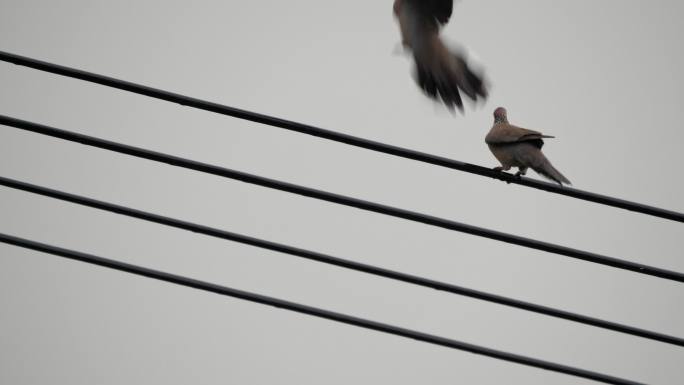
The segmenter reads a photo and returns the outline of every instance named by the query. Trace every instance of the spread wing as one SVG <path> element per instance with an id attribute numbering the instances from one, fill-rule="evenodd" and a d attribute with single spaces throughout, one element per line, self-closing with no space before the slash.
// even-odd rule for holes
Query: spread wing
<path id="1" fill-rule="evenodd" d="M 428 97 L 436 100 L 440 100 L 450 109 L 457 107 L 462 110 L 463 104 L 461 92 L 474 101 L 487 97 L 487 90 L 482 75 L 469 66 L 465 57 L 461 52 L 453 51 L 447 48 L 439 36 L 439 27 L 449 21 L 453 10 L 453 0 L 395 0 L 394 11 L 398 19 L 402 36 L 402 43 L 412 51 L 415 64 L 415 79 L 419 86 Z"/>

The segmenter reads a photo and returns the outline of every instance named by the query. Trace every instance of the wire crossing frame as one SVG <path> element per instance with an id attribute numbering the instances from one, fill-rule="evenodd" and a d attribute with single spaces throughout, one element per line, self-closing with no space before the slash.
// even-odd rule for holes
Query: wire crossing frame
<path id="1" fill-rule="evenodd" d="M 82 80 L 199 109 L 301 133 L 378 152 L 496 179 L 570 197 L 662 218 L 684 223 L 684 213 L 677 212 L 603 195 L 518 176 L 451 159 L 357 137 L 283 119 L 244 110 L 130 82 L 22 56 L 6 52 L 0 50 L 0 60 L 46 72 Z"/>
<path id="2" fill-rule="evenodd" d="M 51 254 L 69 259 L 175 284 L 275 307 L 376 331 L 395 335 L 449 348 L 465 351 L 497 359 L 570 375 L 610 384 L 629 385 L 638 384 L 637 382 L 529 357 L 496 350 L 451 339 L 361 318 L 253 293 L 156 270 L 117 261 L 41 243 L 0 233 L 0 242 L 44 253 Z"/>
<path id="3" fill-rule="evenodd" d="M 183 158 L 102 139 L 59 129 L 6 116 L 0 114 L 0 124 L 61 139 L 167 164 L 265 187 L 364 210 L 434 226 L 535 249 L 642 274 L 680 282 L 684 282 L 684 274 L 678 272 L 601 255 L 581 250 L 475 226 L 398 208 L 289 183 Z"/>
<path id="4" fill-rule="evenodd" d="M 126 207 L 7 178 L 0 177 L 0 185 L 11 188 L 97 209 L 176 228 L 221 239 L 232 241 L 327 264 L 394 280 L 464 296 L 566 320 L 675 345 L 684 347 L 684 339 L 676 337 L 582 315 L 501 296 L 391 270 L 269 241 L 151 213 Z"/>

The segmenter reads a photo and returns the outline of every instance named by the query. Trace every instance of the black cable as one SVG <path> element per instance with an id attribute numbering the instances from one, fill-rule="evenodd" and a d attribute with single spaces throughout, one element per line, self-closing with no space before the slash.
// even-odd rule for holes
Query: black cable
<path id="1" fill-rule="evenodd" d="M 304 196 L 409 220 L 429 225 L 540 250 L 612 267 L 680 282 L 684 282 L 684 274 L 677 272 L 605 256 L 567 247 L 470 225 L 407 210 L 392 207 L 328 192 L 263 177 L 144 149 L 126 145 L 5 116 L 0 114 L 0 124 L 10 126 L 24 130 L 133 156 L 197 171 Z"/>
<path id="2" fill-rule="evenodd" d="M 517 177 L 507 173 L 495 171 L 489 168 L 386 144 L 291 121 L 239 109 L 129 82 L 97 74 L 42 61 L 6 52 L 0 51 L 0 60 L 55 74 L 82 80 L 199 109 L 281 128 L 383 153 L 504 181 L 600 204 L 628 210 L 684 223 L 684 213 L 672 211 L 608 196 L 589 192 L 523 177 Z"/>
<path id="3" fill-rule="evenodd" d="M 254 246 L 348 269 L 451 293 L 528 311 L 631 335 L 667 343 L 684 347 L 684 339 L 565 311 L 505 297 L 416 276 L 331 256 L 316 252 L 264 240 L 172 218 L 130 208 L 19 181 L 7 178 L 0 177 L 0 185 L 89 207 L 123 215 L 192 232 Z"/>
<path id="4" fill-rule="evenodd" d="M 378 322 L 355 317 L 344 314 L 248 292 L 143 267 L 49 245 L 0 233 L 0 242 L 87 263 L 175 284 L 275 307 L 368 329 L 395 335 L 450 348 L 529 366 L 611 384 L 637 384 L 636 382 L 586 370 L 492 349 L 459 341 Z"/>

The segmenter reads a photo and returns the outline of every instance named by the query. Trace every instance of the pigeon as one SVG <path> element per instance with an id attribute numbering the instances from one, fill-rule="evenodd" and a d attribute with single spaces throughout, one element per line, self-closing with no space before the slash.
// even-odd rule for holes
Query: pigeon
<path id="1" fill-rule="evenodd" d="M 498 107 L 494 112 L 494 124 L 484 140 L 493 154 L 502 165 L 493 169 L 497 171 L 506 171 L 513 167 L 519 168 L 516 176 L 525 175 L 528 168 L 535 170 L 538 174 L 555 182 L 562 186 L 564 184 L 571 185 L 570 181 L 555 168 L 544 155 L 541 150 L 544 143 L 543 138 L 554 138 L 553 136 L 545 135 L 540 132 L 518 127 L 508 123 L 506 108 Z"/>
<path id="2" fill-rule="evenodd" d="M 453 6 L 453 0 L 395 0 L 393 10 L 399 24 L 403 47 L 412 53 L 415 62 L 414 77 L 419 86 L 428 97 L 436 100 L 440 99 L 448 109 L 452 110 L 456 107 L 463 112 L 462 92 L 475 102 L 479 98 L 487 99 L 487 90 L 481 75 L 475 72 L 469 67 L 464 54 L 448 49 L 439 35 L 441 26 L 447 23 L 451 17 Z"/>

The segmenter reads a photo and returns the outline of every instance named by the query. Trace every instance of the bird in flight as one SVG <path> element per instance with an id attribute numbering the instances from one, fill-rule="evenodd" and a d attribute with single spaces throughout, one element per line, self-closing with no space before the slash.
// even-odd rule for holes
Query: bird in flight
<path id="1" fill-rule="evenodd" d="M 453 0 L 395 0 L 393 8 L 394 14 L 398 21 L 404 48 L 411 51 L 415 64 L 415 78 L 419 86 L 431 99 L 440 100 L 451 110 L 456 107 L 463 112 L 462 92 L 475 102 L 480 97 L 484 99 L 488 96 L 482 76 L 473 71 L 469 66 L 463 54 L 451 50 L 447 47 L 439 36 L 440 28 L 450 20 L 453 8 Z"/>
<path id="2" fill-rule="evenodd" d="M 525 175 L 527 169 L 531 168 L 541 175 L 559 184 L 571 184 L 569 180 L 558 171 L 549 161 L 541 151 L 544 143 L 543 138 L 553 138 L 553 136 L 545 135 L 539 132 L 511 125 L 508 121 L 506 108 L 498 107 L 494 112 L 494 122 L 493 126 L 484 140 L 493 154 L 501 164 L 501 167 L 495 167 L 494 170 L 501 171 L 506 171 L 513 167 L 520 169 L 515 176 Z"/>

